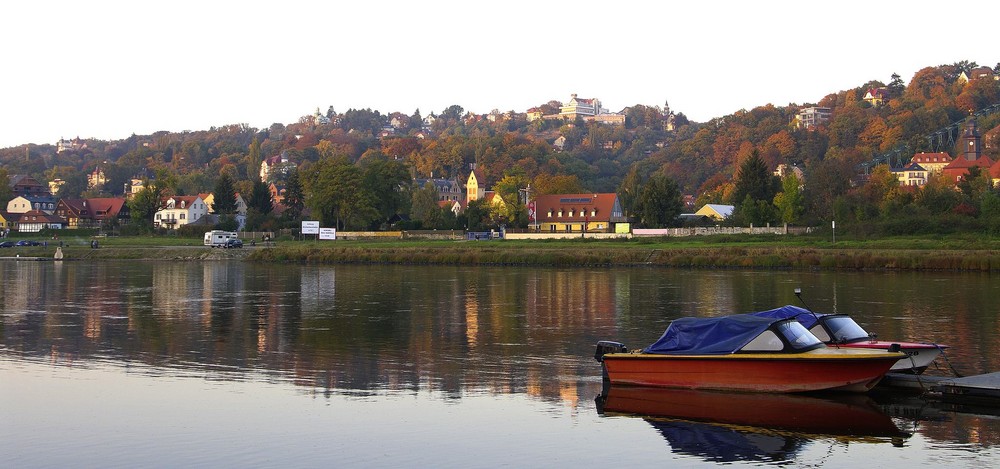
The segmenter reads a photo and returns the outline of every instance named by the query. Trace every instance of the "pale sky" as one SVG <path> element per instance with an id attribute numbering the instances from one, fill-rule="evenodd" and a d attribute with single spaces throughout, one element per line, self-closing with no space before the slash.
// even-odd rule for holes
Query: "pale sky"
<path id="1" fill-rule="evenodd" d="M 0 147 L 56 142 L 61 136 L 113 140 L 160 131 L 200 130 L 242 122 L 261 129 L 276 122 L 290 124 L 317 109 L 370 108 L 381 112 L 438 113 L 454 103 L 473 113 L 513 110 L 521 112 L 550 100 L 567 101 L 574 92 L 582 98 L 598 98 L 612 112 L 634 104 L 664 105 L 698 122 L 767 104 L 815 103 L 830 93 L 860 86 L 872 79 L 887 83 L 895 72 L 907 83 L 920 68 L 968 60 L 992 67 L 1000 61 L 992 24 L 1000 15 L 1000 2 L 975 0 L 953 3 L 934 1 L 629 1 L 437 1 L 218 1 L 214 0 L 64 1 L 32 0 L 0 3 Z"/>

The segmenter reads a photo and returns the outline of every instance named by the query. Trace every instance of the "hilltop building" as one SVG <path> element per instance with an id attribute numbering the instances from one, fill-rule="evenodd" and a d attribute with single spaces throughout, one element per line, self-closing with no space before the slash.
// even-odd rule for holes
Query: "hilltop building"
<path id="1" fill-rule="evenodd" d="M 832 112 L 830 108 L 824 107 L 809 107 L 801 110 L 796 117 L 796 127 L 799 128 L 811 129 L 817 126 L 824 124 L 830 120 Z"/>

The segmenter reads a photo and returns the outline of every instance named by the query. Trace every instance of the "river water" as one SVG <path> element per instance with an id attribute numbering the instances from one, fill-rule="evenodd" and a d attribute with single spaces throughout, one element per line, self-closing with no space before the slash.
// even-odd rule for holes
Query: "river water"
<path id="1" fill-rule="evenodd" d="M 951 409 L 915 396 L 879 393 L 872 396 L 778 396 L 613 389 L 603 395 L 600 365 L 592 359 L 596 341 L 617 339 L 636 349 L 655 341 L 673 318 L 745 312 L 798 303 L 792 289 L 800 287 L 807 305 L 821 312 L 847 312 L 882 339 L 933 341 L 953 347 L 927 374 L 975 374 L 1000 370 L 1000 280 L 987 274 L 743 271 L 601 268 L 552 269 L 497 267 L 257 265 L 239 262 L 0 262 L 0 467 L 592 467 L 654 464 L 693 468 L 730 462 L 741 466 L 844 467 L 848 465 L 990 467 L 1000 465 L 1000 421 L 990 409 Z"/>

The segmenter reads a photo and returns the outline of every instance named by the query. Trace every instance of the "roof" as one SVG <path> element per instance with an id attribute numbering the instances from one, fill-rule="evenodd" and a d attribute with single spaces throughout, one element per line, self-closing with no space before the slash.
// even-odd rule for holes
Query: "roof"
<path id="1" fill-rule="evenodd" d="M 892 172 L 921 171 L 927 171 L 920 164 L 912 160 L 911 162 L 901 167 L 891 169 Z"/>
<path id="2" fill-rule="evenodd" d="M 775 323 L 785 319 L 761 317 L 748 314 L 741 314 L 711 318 L 700 318 L 688 317 L 674 320 L 658 340 L 643 350 L 644 353 L 675 355 L 721 355 L 735 353 Z"/>
<path id="3" fill-rule="evenodd" d="M 930 163 L 938 164 L 951 162 L 953 158 L 947 152 L 931 153 L 922 153 L 914 154 L 910 161 L 923 164 Z"/>
<path id="4" fill-rule="evenodd" d="M 717 214 L 723 218 L 727 218 L 733 214 L 735 207 L 732 205 L 710 204 L 706 204 L 700 209 L 695 214 L 702 215 L 708 215 Z"/>
<path id="5" fill-rule="evenodd" d="M 969 160 L 963 157 L 956 158 L 943 168 L 944 171 L 955 170 L 962 170 L 977 166 L 983 168 L 990 168 L 994 163 L 990 158 L 983 156 L 974 160 Z"/>

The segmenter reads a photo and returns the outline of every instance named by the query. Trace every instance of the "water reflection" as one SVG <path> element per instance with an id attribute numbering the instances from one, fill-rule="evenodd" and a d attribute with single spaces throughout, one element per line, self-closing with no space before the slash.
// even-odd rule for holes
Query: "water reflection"
<path id="1" fill-rule="evenodd" d="M 104 362 L 129 367 L 130 372 L 236 381 L 265 380 L 293 385 L 304 394 L 326 396 L 432 395 L 456 401 L 475 396 L 521 395 L 559 408 L 592 413 L 590 397 L 601 392 L 600 366 L 592 360 L 594 342 L 615 338 L 637 348 L 655 341 L 673 318 L 762 310 L 797 302 L 791 289 L 802 286 L 810 306 L 818 310 L 848 312 L 865 328 L 888 338 L 923 340 L 950 344 L 949 359 L 964 375 L 1000 370 L 1000 325 L 993 300 L 1000 292 L 1000 283 L 983 274 L 696 271 L 649 269 L 554 269 L 400 266 L 265 266 L 235 262 L 82 263 L 0 262 L 0 357 L 8 363 L 30 361 L 77 367 Z M 999 424 L 992 420 L 944 412 L 945 419 L 912 420 L 916 433 L 941 440 L 996 445 Z M 868 408 L 834 402 L 843 414 Z M 810 409 L 833 406 L 810 401 Z M 839 434 L 829 429 L 815 429 L 822 434 Z"/>
<path id="2" fill-rule="evenodd" d="M 796 453 L 812 441 L 834 437 L 839 441 L 859 441 L 889 443 L 899 447 L 910 435 L 902 430 L 866 396 L 849 394 L 805 395 L 724 392 L 607 386 L 602 394 L 595 399 L 598 411 L 604 415 L 629 415 L 643 418 L 661 434 L 673 451 L 699 456 L 712 462 L 759 461 L 773 462 L 794 459 Z"/>

